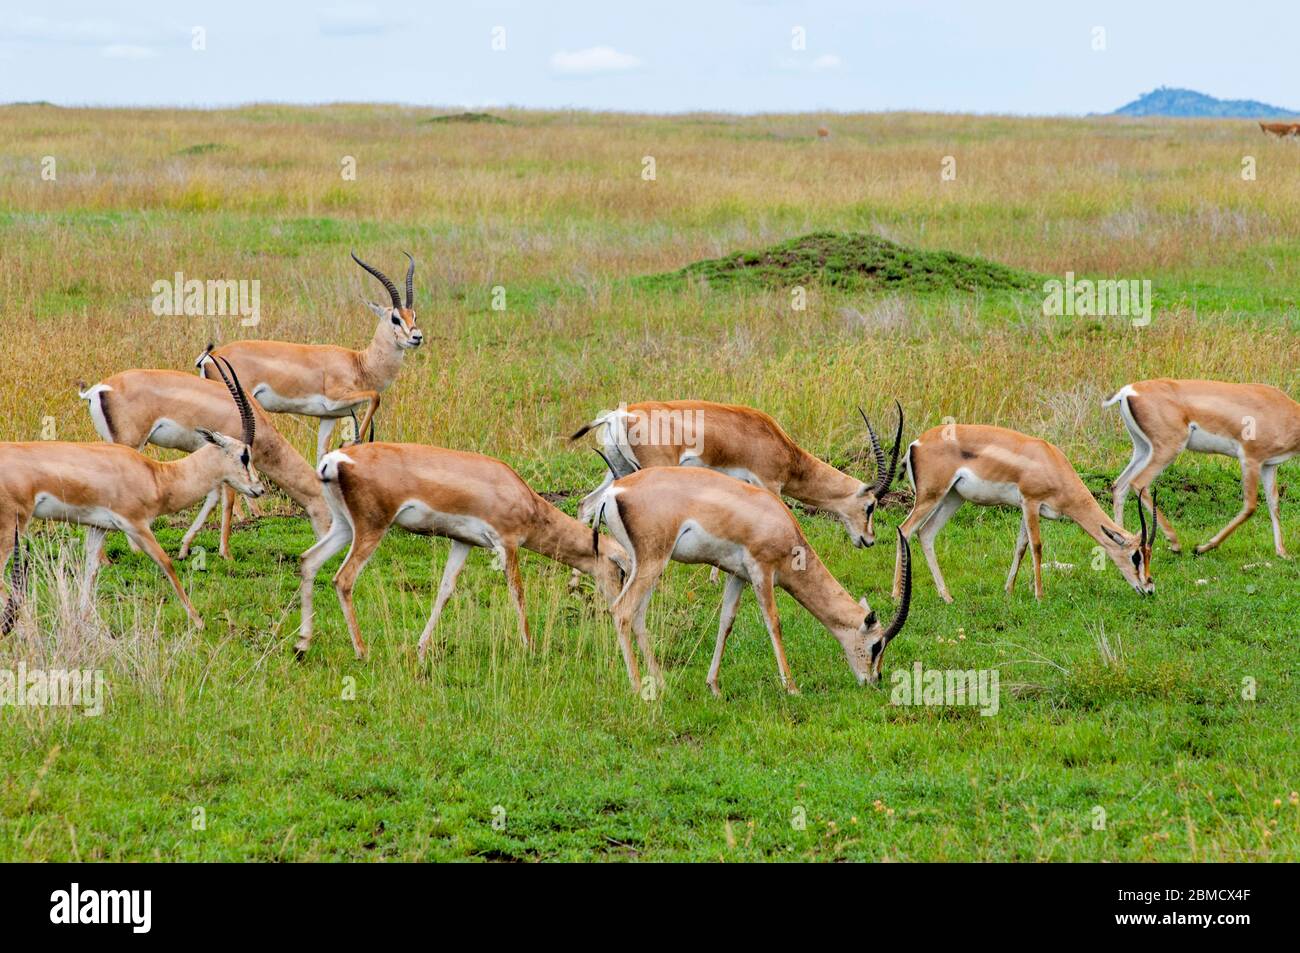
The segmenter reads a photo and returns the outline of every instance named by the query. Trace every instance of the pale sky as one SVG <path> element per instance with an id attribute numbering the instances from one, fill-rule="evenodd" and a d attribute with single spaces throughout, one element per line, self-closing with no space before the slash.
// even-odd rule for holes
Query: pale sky
<path id="1" fill-rule="evenodd" d="M 1160 85 L 1189 87 L 1221 98 L 1250 98 L 1300 110 L 1300 71 L 1294 44 L 1300 35 L 1300 2 L 1278 2 L 995 0 L 860 0 L 638 0 L 461 0 L 457 2 L 208 0 L 50 0 L 38 4 L 4 0 L 0 18 L 0 102 L 46 100 L 63 105 L 148 105 L 215 106 L 254 102 L 391 102 L 464 108 L 503 106 L 668 112 L 697 110 L 747 112 L 918 110 L 1026 114 L 1105 113 Z M 206 48 L 193 49 L 198 27 Z"/>

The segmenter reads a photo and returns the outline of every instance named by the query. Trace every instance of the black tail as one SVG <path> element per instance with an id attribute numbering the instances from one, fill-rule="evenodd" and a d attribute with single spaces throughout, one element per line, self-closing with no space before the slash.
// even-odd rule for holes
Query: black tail
<path id="1" fill-rule="evenodd" d="M 576 441 L 593 429 L 593 424 L 588 423 L 572 434 L 569 438 L 570 442 Z"/>

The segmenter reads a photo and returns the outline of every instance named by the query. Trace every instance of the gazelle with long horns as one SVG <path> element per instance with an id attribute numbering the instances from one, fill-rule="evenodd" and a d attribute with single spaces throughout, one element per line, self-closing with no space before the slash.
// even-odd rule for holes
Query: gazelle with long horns
<path id="1" fill-rule="evenodd" d="M 789 693 L 798 692 L 784 652 L 775 588 L 785 589 L 837 639 L 859 684 L 880 680 L 884 649 L 906 623 L 911 595 L 910 549 L 900 533 L 903 593 L 892 621 L 885 627 L 864 598 L 858 602 L 837 582 L 810 547 L 796 519 L 777 495 L 708 469 L 654 466 L 614 480 L 597 501 L 597 524 L 603 520 L 632 559 L 632 568 L 613 608 L 614 621 L 631 686 L 638 691 L 642 680 L 631 642 L 634 633 L 651 677 L 662 686 L 664 680 L 653 652 L 645 622 L 649 600 L 669 561 L 709 564 L 728 574 L 715 649 L 706 684 L 719 695 L 719 668 L 745 584 L 753 587 L 771 640 L 781 682 Z"/>
<path id="2" fill-rule="evenodd" d="M 876 477 L 870 484 L 854 478 L 802 449 L 771 416 L 753 408 L 702 401 L 660 401 L 638 403 L 601 414 L 570 437 L 573 441 L 597 429 L 610 467 L 603 484 L 581 501 L 577 517 L 589 522 L 610 483 L 639 469 L 666 466 L 702 467 L 713 469 L 839 518 L 856 547 L 872 546 L 875 542 L 874 513 L 895 475 L 903 426 L 903 411 L 898 403 L 898 430 L 889 462 L 871 423 L 862 410 L 876 466 Z"/>
<path id="3" fill-rule="evenodd" d="M 906 540 L 917 534 L 941 599 L 952 602 L 934 551 L 934 538 L 959 507 L 967 501 L 982 505 L 1017 506 L 1022 514 L 1019 536 L 1005 587 L 1011 593 L 1027 547 L 1032 553 L 1035 598 L 1043 597 L 1040 518 L 1072 520 L 1102 548 L 1127 581 L 1141 595 L 1155 592 L 1150 567 L 1154 527 L 1149 538 L 1144 514 L 1141 535 L 1131 535 L 1105 514 L 1061 451 L 1049 442 L 1004 428 L 979 425 L 949 424 L 929 429 L 910 445 L 905 460 L 907 476 L 915 488 L 915 505 L 899 527 Z M 903 554 L 896 558 L 894 593 L 896 598 L 901 585 Z"/>
<path id="4" fill-rule="evenodd" d="M 1184 449 L 1236 457 L 1242 469 L 1243 508 L 1218 534 L 1195 548 L 1197 555 L 1215 548 L 1253 514 L 1258 504 L 1258 490 L 1262 483 L 1272 527 L 1277 556 L 1287 558 L 1280 523 L 1277 466 L 1300 453 L 1300 404 L 1273 386 L 1201 380 L 1154 379 L 1127 384 L 1103 405 L 1117 405 L 1134 447 L 1132 460 L 1113 485 L 1114 519 L 1122 521 L 1124 501 L 1131 486 L 1147 488 Z M 1175 553 L 1182 549 L 1172 525 L 1145 492 L 1138 496 L 1152 506 L 1156 521 Z"/>
<path id="5" fill-rule="evenodd" d="M 8 560 L 22 531 L 33 517 L 86 525 L 86 597 L 92 592 L 104 537 L 109 530 L 119 530 L 158 565 L 168 578 L 195 627 L 204 626 L 182 586 L 170 560 L 152 533 L 151 522 L 158 517 L 187 509 L 223 483 L 252 498 L 264 493 L 253 460 L 256 424 L 253 411 L 232 367 L 220 371 L 240 413 L 241 435 L 238 439 L 204 428 L 197 430 L 205 444 L 189 456 L 174 462 L 159 462 L 121 444 L 56 442 L 0 443 L 0 567 Z"/>
<path id="6" fill-rule="evenodd" d="M 492 549 L 500 560 L 518 618 L 519 633 L 526 648 L 531 646 L 518 555 L 520 549 L 531 550 L 593 576 L 600 593 L 610 602 L 616 596 L 629 563 L 623 549 L 606 536 L 593 537 L 593 531 L 541 498 L 505 463 L 483 455 L 422 445 L 370 442 L 327 453 L 316 468 L 333 520 L 329 533 L 303 554 L 301 569 L 301 623 L 297 651 L 304 654 L 310 647 L 313 629 L 313 582 L 324 563 L 347 545 L 351 548 L 333 580 L 358 659 L 368 652 L 353 609 L 352 591 L 358 576 L 389 528 L 395 525 L 415 534 L 447 537 L 452 543 L 433 607 L 417 647 L 422 661 L 440 616 L 472 547 Z"/>
<path id="7" fill-rule="evenodd" d="M 117 373 L 88 388 L 81 384 L 80 397 L 87 402 L 94 427 L 102 439 L 143 450 L 147 444 L 193 453 L 204 445 L 203 431 L 233 432 L 240 427 L 239 409 L 231 404 L 227 390 L 220 382 L 197 378 L 191 374 L 170 370 L 136 369 Z M 248 402 L 255 421 L 255 441 L 252 448 L 259 472 L 272 480 L 305 510 L 318 540 L 329 528 L 331 516 L 312 465 L 282 436 L 256 401 Z M 228 560 L 234 490 L 225 485 L 212 490 L 183 538 L 178 556 L 185 559 L 193 540 L 222 496 L 219 554 Z"/>
<path id="8" fill-rule="evenodd" d="M 380 271 L 351 254 L 354 261 L 383 284 L 391 299 L 391 306 L 366 302 L 379 320 L 369 347 L 359 351 L 332 345 L 317 345 L 265 340 L 236 341 L 215 349 L 211 344 L 195 362 L 200 374 L 206 377 L 213 357 L 224 357 L 241 373 L 250 393 L 268 412 L 297 414 L 319 418 L 317 460 L 324 455 L 337 420 L 354 415 L 363 404 L 368 406 L 355 436 L 362 440 L 379 406 L 382 392 L 397 378 L 406 352 L 422 345 L 423 333 L 415 324 L 413 281 L 415 262 L 408 252 L 409 266 L 406 274 L 404 303 L 396 285 Z"/>

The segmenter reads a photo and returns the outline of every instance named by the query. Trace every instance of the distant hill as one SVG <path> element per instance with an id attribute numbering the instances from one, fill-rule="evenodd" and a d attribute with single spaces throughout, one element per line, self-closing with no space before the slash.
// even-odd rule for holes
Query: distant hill
<path id="1" fill-rule="evenodd" d="M 1291 117 L 1300 113 L 1252 100 L 1222 100 L 1188 89 L 1161 87 L 1114 111 L 1113 115 L 1136 116 L 1244 118 L 1263 119 Z"/>

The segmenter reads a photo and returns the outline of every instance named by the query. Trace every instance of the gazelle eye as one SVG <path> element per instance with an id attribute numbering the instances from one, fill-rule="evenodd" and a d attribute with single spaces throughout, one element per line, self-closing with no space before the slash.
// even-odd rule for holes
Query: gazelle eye
<path id="1" fill-rule="evenodd" d="M 391 319 L 394 326 L 400 326 L 400 320 L 397 315 L 393 315 Z"/>
<path id="2" fill-rule="evenodd" d="M 250 459 L 249 451 L 246 448 L 241 455 L 241 462 L 243 466 L 248 466 Z"/>
<path id="3" fill-rule="evenodd" d="M 1130 559 L 1135 567 L 1141 567 L 1142 557 L 1140 551 L 1135 551 Z"/>

